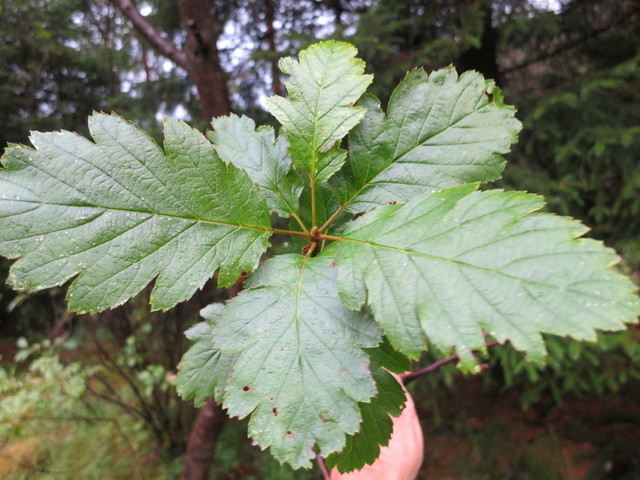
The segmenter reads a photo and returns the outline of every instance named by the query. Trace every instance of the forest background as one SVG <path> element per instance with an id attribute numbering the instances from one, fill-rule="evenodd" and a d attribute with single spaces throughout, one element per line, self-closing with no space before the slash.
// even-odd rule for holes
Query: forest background
<path id="1" fill-rule="evenodd" d="M 430 71 L 453 63 L 459 71 L 477 70 L 503 88 L 507 103 L 516 105 L 524 126 L 498 187 L 515 188 L 545 195 L 551 211 L 579 218 L 592 228 L 591 236 L 605 241 L 623 256 L 622 269 L 640 283 L 640 3 L 636 0 L 536 0 L 147 0 L 0 0 L 0 150 L 10 143 L 28 143 L 28 130 L 71 130 L 87 135 L 86 117 L 94 110 L 115 111 L 160 137 L 161 116 L 179 117 L 204 131 L 211 117 L 233 113 L 249 115 L 259 123 L 274 123 L 264 107 L 267 96 L 285 91 L 276 61 L 321 39 L 334 38 L 355 43 L 374 78 L 373 91 L 383 102 L 408 70 L 421 65 Z M 145 297 L 103 314 L 77 316 L 66 311 L 63 288 L 32 294 L 17 293 L 4 285 L 10 262 L 0 262 L 0 474 L 4 478 L 118 478 L 251 479 L 319 478 L 318 471 L 292 473 L 249 445 L 242 422 L 228 420 L 213 402 L 198 411 L 177 397 L 171 378 L 188 343 L 182 332 L 197 321 L 200 307 L 229 295 L 211 282 L 197 297 L 167 313 L 149 313 Z M 555 479 L 639 479 L 640 470 L 640 330 L 634 328 L 622 333 L 602 334 L 597 346 L 548 336 L 549 362 L 544 369 L 527 363 L 507 345 L 492 349 L 482 375 L 463 377 L 448 365 L 412 384 L 426 437 L 425 463 L 420 478 Z M 428 353 L 420 365 L 439 361 L 438 353 Z"/>

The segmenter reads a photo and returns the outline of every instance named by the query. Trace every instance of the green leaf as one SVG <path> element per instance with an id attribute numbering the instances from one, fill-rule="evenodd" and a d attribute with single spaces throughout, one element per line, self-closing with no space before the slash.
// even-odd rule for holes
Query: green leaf
<path id="1" fill-rule="evenodd" d="M 359 347 L 373 347 L 380 342 L 380 333 L 375 323 L 368 315 L 347 309 L 340 301 L 335 284 L 336 269 L 331 266 L 331 260 L 321 256 L 305 260 L 301 255 L 284 255 L 268 260 L 245 281 L 246 289 L 228 302 L 223 316 L 215 332 L 215 347 L 226 352 L 238 352 L 239 356 L 225 393 L 224 402 L 230 416 L 244 417 L 250 414 L 249 434 L 261 448 L 270 447 L 275 458 L 290 463 L 294 468 L 308 467 L 316 449 L 324 456 L 343 447 L 346 434 L 356 432 L 360 423 L 359 402 L 368 401 L 376 392 L 367 356 Z"/>
<path id="2" fill-rule="evenodd" d="M 387 338 L 383 338 L 383 342 L 375 348 L 363 350 L 371 357 L 372 362 L 383 367 L 388 371 L 399 374 L 405 373 L 411 369 L 411 363 L 408 358 L 394 348 L 389 342 Z"/>
<path id="3" fill-rule="evenodd" d="M 373 375 L 376 382 L 377 394 L 369 403 L 359 403 L 362 419 L 361 428 L 356 434 L 348 436 L 345 447 L 341 452 L 330 455 L 326 460 L 327 467 L 331 469 L 336 466 L 341 473 L 361 469 L 367 464 L 372 464 L 380 454 L 380 446 L 387 446 L 393 430 L 393 424 L 389 415 L 397 417 L 402 412 L 402 408 L 406 402 L 406 398 L 404 390 L 395 378 L 383 368 L 378 368 Z"/>
<path id="4" fill-rule="evenodd" d="M 419 197 L 405 205 L 393 205 L 372 210 L 349 225 L 337 247 L 336 263 L 340 266 L 338 283 L 341 296 L 350 307 L 359 309 L 366 300 L 392 344 L 406 355 L 417 358 L 424 349 L 426 336 L 444 353 L 454 347 L 461 358 L 461 369 L 472 370 L 474 363 L 473 350 L 484 346 L 483 330 L 502 342 L 507 339 L 517 348 L 540 360 L 546 354 L 541 332 L 592 340 L 596 339 L 595 329 L 616 330 L 624 328 L 624 322 L 635 322 L 640 309 L 634 286 L 627 278 L 607 268 L 618 261 L 617 255 L 597 241 L 577 238 L 587 230 L 578 221 L 549 214 L 531 214 L 543 206 L 542 198 L 524 193 L 495 191 L 475 192 L 476 185 L 466 185 Z"/>
<path id="5" fill-rule="evenodd" d="M 213 329 L 218 322 L 224 310 L 224 304 L 212 304 L 202 310 L 201 315 L 208 321 L 199 323 L 185 332 L 188 338 L 196 342 L 184 355 L 178 367 L 178 373 L 176 379 L 176 386 L 178 394 L 185 400 L 193 399 L 195 406 L 202 406 L 207 398 L 213 397 L 216 401 L 221 402 L 223 393 L 230 375 L 238 357 L 238 353 L 225 353 L 214 347 Z"/>
<path id="6" fill-rule="evenodd" d="M 6 168 L 0 170 L 0 254 L 19 259 L 12 267 L 9 281 L 15 288 L 35 291 L 61 284 L 76 276 L 68 292 L 69 309 L 80 312 L 95 312 L 122 304 L 155 279 L 151 302 L 155 309 L 167 309 L 192 296 L 220 266 L 219 283 L 224 286 L 232 284 L 243 270 L 254 270 L 268 245 L 269 215 L 261 195 L 246 175 L 218 158 L 204 136 L 180 121 L 165 120 L 165 152 L 145 133 L 116 115 L 94 114 L 88 123 L 95 143 L 69 132 L 44 134 L 32 133 L 33 149 L 23 146 L 10 146 L 3 159 Z"/>
<path id="7" fill-rule="evenodd" d="M 314 45 L 300 52 L 298 62 L 288 57 L 281 60 L 280 65 L 283 72 L 292 76 L 286 84 L 290 100 L 278 96 L 270 97 L 267 102 L 268 109 L 282 124 L 284 133 L 290 144 L 289 150 L 295 166 L 308 172 L 311 179 L 318 184 L 325 182 L 328 178 L 342 167 L 347 153 L 339 148 L 340 141 L 362 118 L 366 112 L 364 108 L 351 106 L 358 100 L 372 80 L 372 76 L 363 74 L 365 65 L 363 61 L 355 58 L 358 50 L 350 44 L 334 41 L 326 41 Z"/>
<path id="8" fill-rule="evenodd" d="M 371 95 L 365 96 L 359 104 L 368 109 L 365 118 L 349 135 L 349 160 L 341 174 L 343 186 L 339 190 L 348 211 L 357 212 L 394 202 L 406 202 L 423 193 L 472 182 L 498 179 L 505 163 L 501 155 L 508 152 L 521 127 L 520 122 L 514 117 L 515 109 L 504 104 L 500 91 L 493 82 L 472 71 L 458 75 L 452 66 L 427 75 L 423 69 L 411 71 L 395 90 L 390 98 L 387 115 L 381 110 L 379 101 Z"/>
<path id="9" fill-rule="evenodd" d="M 290 174 L 291 160 L 287 151 L 288 145 L 284 137 L 279 137 L 276 142 L 273 127 L 263 126 L 256 130 L 254 121 L 247 117 L 231 115 L 226 117 L 213 118 L 212 123 L 214 130 L 206 133 L 213 143 L 217 153 L 222 160 L 244 170 L 254 183 L 259 186 L 264 196 L 269 209 L 286 218 L 298 212 L 298 202 L 303 186 L 298 176 Z"/>

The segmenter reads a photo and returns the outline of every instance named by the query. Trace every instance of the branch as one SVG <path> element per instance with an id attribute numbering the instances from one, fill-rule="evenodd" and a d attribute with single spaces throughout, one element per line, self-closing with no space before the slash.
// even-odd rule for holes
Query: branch
<path id="1" fill-rule="evenodd" d="M 170 41 L 162 36 L 162 34 L 151 24 L 147 20 L 140 12 L 132 0 L 111 0 L 111 3 L 125 16 L 129 19 L 135 28 L 148 43 L 159 53 L 168 58 L 184 69 L 188 71 L 188 62 L 187 55 L 179 49 Z"/>
<path id="2" fill-rule="evenodd" d="M 323 480 L 330 480 L 330 474 L 327 468 L 325 463 L 324 458 L 318 454 L 317 453 L 316 458 L 318 465 L 318 467 L 322 476 Z"/>
<path id="3" fill-rule="evenodd" d="M 437 361 L 427 366 L 415 371 L 402 376 L 402 380 L 404 385 L 408 384 L 412 381 L 420 377 L 437 370 L 443 366 L 449 363 L 459 360 L 458 353 Z M 501 343 L 497 341 L 494 341 L 486 343 L 485 348 L 489 348 L 493 347 L 497 345 L 501 345 Z M 474 354 L 480 350 L 473 350 Z"/>

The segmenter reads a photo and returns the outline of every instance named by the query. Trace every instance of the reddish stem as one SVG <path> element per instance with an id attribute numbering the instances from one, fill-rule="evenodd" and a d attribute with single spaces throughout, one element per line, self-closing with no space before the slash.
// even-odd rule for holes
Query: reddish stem
<path id="1" fill-rule="evenodd" d="M 459 360 L 459 356 L 457 353 L 446 358 L 437 361 L 433 363 L 415 371 L 402 376 L 403 383 L 406 385 L 412 381 L 420 377 L 437 370 L 443 366 L 449 363 Z M 502 343 L 497 341 L 493 341 L 486 343 L 485 348 L 491 348 Z M 480 351 L 478 350 L 473 350 L 474 354 Z"/>

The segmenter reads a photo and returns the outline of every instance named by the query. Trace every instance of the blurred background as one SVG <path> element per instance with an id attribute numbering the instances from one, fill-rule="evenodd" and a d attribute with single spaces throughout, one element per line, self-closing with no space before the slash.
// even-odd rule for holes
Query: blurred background
<path id="1" fill-rule="evenodd" d="M 252 116 L 259 123 L 274 122 L 264 108 L 266 97 L 285 92 L 276 61 L 324 38 L 342 39 L 355 44 L 375 79 L 372 90 L 384 102 L 407 71 L 419 65 L 430 71 L 453 63 L 460 72 L 474 69 L 497 81 L 525 126 L 509 156 L 504 178 L 492 187 L 521 189 L 544 195 L 551 211 L 579 218 L 592 229 L 589 234 L 616 249 L 622 256 L 621 270 L 640 283 L 640 4 L 639 0 L 136 0 L 0 0 L 0 151 L 9 143 L 28 143 L 29 130 L 71 130 L 87 135 L 86 117 L 93 111 L 115 111 L 161 138 L 160 123 L 164 115 L 181 118 L 204 131 L 211 117 L 233 112 Z M 209 418 L 177 398 L 171 379 L 187 344 L 182 332 L 197 320 L 198 308 L 229 295 L 212 284 L 194 299 L 167 313 L 148 312 L 146 292 L 125 306 L 93 316 L 67 313 L 63 287 L 34 294 L 16 293 L 3 284 L 11 263 L 0 259 L 0 479 L 319 479 L 318 470 L 291 472 L 248 443 L 244 421 L 225 420 L 213 404 L 208 405 Z M 464 378 L 450 365 L 411 384 L 422 420 L 426 447 L 421 479 L 640 479 L 640 331 L 634 326 L 627 331 L 601 335 L 598 345 L 548 336 L 549 360 L 546 368 L 532 366 L 508 346 L 492 349 L 484 374 Z M 431 351 L 420 362 L 426 365 L 442 357 Z"/>

